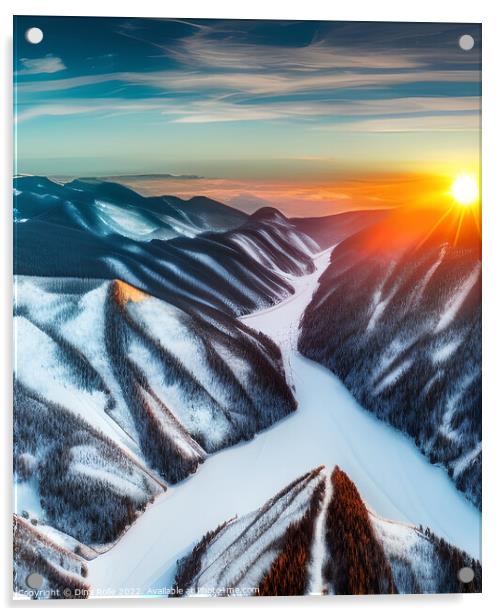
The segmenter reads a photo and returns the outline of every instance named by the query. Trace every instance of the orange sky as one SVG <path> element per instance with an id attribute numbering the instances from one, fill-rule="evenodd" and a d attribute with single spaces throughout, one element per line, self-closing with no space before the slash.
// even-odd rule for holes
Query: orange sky
<path id="1" fill-rule="evenodd" d="M 196 195 L 204 195 L 249 212 L 270 205 L 280 209 L 289 216 L 322 216 L 344 211 L 359 209 L 376 209 L 406 206 L 440 207 L 450 205 L 452 198 L 450 192 L 451 184 L 455 175 L 435 175 L 423 173 L 397 173 L 393 174 L 373 173 L 360 178 L 356 175 L 332 181 L 296 182 L 292 180 L 279 182 L 273 181 L 252 182 L 232 179 L 203 179 L 178 180 L 150 178 L 124 181 L 130 186 L 142 194 L 153 195 L 170 194 L 186 198 Z"/>

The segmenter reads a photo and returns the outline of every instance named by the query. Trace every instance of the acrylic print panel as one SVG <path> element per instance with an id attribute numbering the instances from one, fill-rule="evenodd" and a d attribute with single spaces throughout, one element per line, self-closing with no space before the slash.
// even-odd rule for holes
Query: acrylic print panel
<path id="1" fill-rule="evenodd" d="M 481 588 L 481 293 L 479 164 L 481 65 L 479 24 L 371 23 L 50 17 L 16 17 L 14 43 L 15 133 L 14 224 L 15 228 L 14 591 L 18 598 L 160 597 L 480 592 Z M 39 28 L 33 43 L 25 37 L 28 29 Z"/>

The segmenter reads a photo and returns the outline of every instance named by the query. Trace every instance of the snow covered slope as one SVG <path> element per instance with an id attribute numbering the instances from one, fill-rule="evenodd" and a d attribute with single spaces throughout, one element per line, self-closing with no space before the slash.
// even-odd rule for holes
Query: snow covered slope
<path id="1" fill-rule="evenodd" d="M 250 218 L 222 204 L 200 197 L 184 202 L 173 197 L 145 198 L 118 184 L 75 181 L 62 186 L 43 178 L 28 177 L 16 179 L 15 198 L 15 246 L 14 271 L 18 275 L 87 279 L 120 279 L 150 294 L 186 309 L 209 306 L 233 315 L 245 314 L 262 307 L 272 305 L 293 292 L 290 277 L 313 272 L 312 253 L 318 250 L 318 245 L 275 210 L 263 210 Z M 177 215 L 176 231 L 172 226 Z"/>
<path id="2" fill-rule="evenodd" d="M 19 220 L 16 235 L 22 263 L 31 275 L 17 275 L 15 314 L 16 340 L 15 442 L 16 500 L 20 517 L 56 544 L 85 558 L 88 575 L 85 581 L 95 593 L 117 595 L 124 588 L 136 587 L 138 594 L 157 596 L 156 583 L 171 584 L 177 559 L 188 552 L 203 533 L 237 514 L 237 523 L 288 482 L 297 482 L 294 500 L 282 491 L 267 515 L 260 516 L 266 549 L 263 553 L 250 528 L 246 541 L 256 558 L 252 566 L 234 550 L 220 581 L 232 584 L 239 564 L 247 588 L 260 587 L 262 574 L 267 573 L 267 594 L 274 594 L 279 580 L 288 580 L 276 546 L 304 546 L 291 554 L 303 574 L 290 582 L 310 592 L 342 591 L 344 582 L 324 568 L 335 486 L 315 467 L 340 465 L 348 472 L 362 494 L 374 531 L 361 535 L 361 545 L 372 542 L 371 560 L 387 573 L 382 579 L 363 574 L 364 591 L 448 587 L 438 578 L 413 586 L 420 575 L 401 565 L 399 536 L 409 548 L 408 560 L 416 567 L 424 544 L 401 530 L 394 536 L 384 519 L 382 529 L 391 539 L 380 549 L 378 520 L 369 507 L 390 518 L 430 527 L 429 543 L 439 534 L 477 558 L 479 554 L 479 511 L 456 490 L 444 471 L 429 464 L 409 439 L 361 408 L 333 372 L 297 353 L 299 322 L 306 306 L 323 291 L 318 278 L 329 265 L 331 249 L 319 253 L 317 244 L 274 209 L 264 209 L 247 218 L 240 227 L 219 233 L 143 241 L 115 233 L 106 235 L 45 223 L 55 232 L 40 239 L 41 227 Z M 446 332 L 466 304 L 459 294 L 437 318 Z M 346 259 L 368 256 L 357 247 Z M 337 554 L 336 534 L 330 540 L 330 550 Z M 372 331 L 382 323 L 377 310 Z M 468 256 L 468 245 L 454 247 Z M 55 267 L 70 274 L 53 276 Z M 326 327 L 322 346 L 330 343 Z M 442 362 L 447 349 L 434 356 Z M 26 559 L 16 565 L 22 572 Z"/>
<path id="3" fill-rule="evenodd" d="M 185 596 L 336 594 L 371 594 L 481 592 L 481 568 L 480 563 L 425 529 L 384 519 L 369 510 L 361 498 L 355 485 L 339 467 L 335 467 L 330 476 L 324 468 L 318 468 L 298 478 L 252 513 L 224 522 L 214 530 L 207 533 L 179 563 L 174 588 Z M 467 585 L 459 581 L 456 573 L 463 567 L 471 567 L 475 573 L 474 580 Z"/>
<path id="4" fill-rule="evenodd" d="M 269 338 L 248 328 L 234 317 L 273 304 L 294 293 L 294 279 L 314 270 L 312 257 L 318 245 L 291 225 L 280 213 L 269 208 L 251 217 L 201 197 L 185 202 L 172 197 L 146 199 L 119 184 L 78 180 L 62 186 L 45 178 L 25 177 L 15 179 L 15 389 L 15 440 L 16 506 L 18 513 L 56 532 L 56 543 L 63 532 L 81 544 L 107 550 L 166 487 L 191 475 L 209 455 L 255 435 L 294 410 L 297 404 L 285 378 L 280 351 Z"/>
<path id="5" fill-rule="evenodd" d="M 52 181 L 45 177 L 23 176 L 14 179 L 14 212 L 16 221 L 23 222 L 34 219 L 38 221 L 91 233 L 97 236 L 121 235 L 137 241 L 149 241 L 153 239 L 168 239 L 180 236 L 193 237 L 203 232 L 213 231 L 220 232 L 238 227 L 246 221 L 247 217 L 244 213 L 205 197 L 195 197 L 187 201 L 172 196 L 144 197 L 121 184 L 93 179 L 79 179 L 64 184 Z"/>
<path id="6" fill-rule="evenodd" d="M 70 545 L 65 544 L 58 536 L 59 541 L 55 541 L 32 521 L 27 521 L 23 517 L 15 515 L 13 532 L 14 538 L 14 586 L 17 592 L 38 599 L 59 599 L 63 598 L 82 599 L 89 593 L 90 587 L 86 580 L 88 572 L 86 561 L 79 553 L 78 547 L 70 538 Z M 42 584 L 36 591 L 26 583 L 32 573 L 37 573 L 42 576 Z"/>
<path id="7" fill-rule="evenodd" d="M 453 221 L 436 211 L 415 212 L 395 212 L 377 224 L 352 236 L 334 248 L 330 265 L 321 278 L 319 287 L 303 318 L 299 349 L 306 356 L 324 365 L 340 377 L 362 406 L 411 436 L 432 463 L 439 463 L 447 470 L 455 484 L 480 508 L 481 502 L 481 272 L 479 236 L 470 212 L 459 221 L 456 216 Z"/>
<path id="8" fill-rule="evenodd" d="M 316 469 L 293 482 L 271 499 L 259 510 L 222 524 L 218 529 L 209 533 L 197 544 L 189 557 L 181 561 L 175 581 L 175 587 L 183 588 L 186 595 L 228 595 L 228 589 L 235 589 L 238 594 L 254 594 L 253 589 L 257 589 L 261 581 L 276 561 L 285 535 L 290 527 L 298 525 L 306 519 L 310 527 L 306 534 L 312 534 L 312 526 L 313 520 L 318 511 L 324 487 L 320 469 Z M 296 547 L 299 551 L 304 547 L 304 555 L 307 556 L 308 546 L 301 546 L 301 538 Z M 289 575 L 294 574 L 291 566 Z"/>
<path id="9" fill-rule="evenodd" d="M 122 281 L 83 280 L 18 277 L 16 287 L 15 318 L 16 348 L 15 367 L 14 460 L 17 482 L 16 507 L 40 522 L 45 522 L 87 544 L 105 544 L 115 540 L 165 487 L 165 483 L 175 483 L 194 472 L 209 454 L 248 438 L 294 410 L 296 403 L 284 377 L 279 349 L 268 338 L 215 310 L 191 314 L 142 292 Z"/>

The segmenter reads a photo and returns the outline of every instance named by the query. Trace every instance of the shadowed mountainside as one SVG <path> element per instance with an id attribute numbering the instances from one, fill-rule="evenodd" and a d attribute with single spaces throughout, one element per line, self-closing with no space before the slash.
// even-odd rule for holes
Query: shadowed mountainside
<path id="1" fill-rule="evenodd" d="M 16 221 L 33 219 L 78 230 L 83 230 L 99 236 L 105 236 L 114 233 L 138 240 L 167 239 L 180 236 L 192 237 L 207 231 L 223 232 L 238 227 L 246 221 L 247 216 L 240 211 L 203 196 L 194 197 L 186 201 L 174 196 L 144 197 L 122 184 L 96 179 L 77 179 L 64 184 L 39 176 L 21 176 L 14 179 L 14 192 L 15 196 L 14 213 Z"/>
<path id="2" fill-rule="evenodd" d="M 171 197 L 145 198 L 118 184 L 76 181 L 63 186 L 43 178 L 28 177 L 15 180 L 14 273 L 20 275 L 86 279 L 120 279 L 148 293 L 185 309 L 213 307 L 232 315 L 240 315 L 275 303 L 294 292 L 288 277 L 313 272 L 312 253 L 318 250 L 317 244 L 308 236 L 300 231 L 275 209 L 267 208 L 249 217 L 222 204 L 200 197 L 185 202 Z"/>
<path id="3" fill-rule="evenodd" d="M 336 246 L 327 269 L 321 277 L 319 287 L 303 316 L 299 350 L 306 356 L 326 366 L 340 378 L 361 404 L 380 418 L 410 435 L 432 462 L 444 466 L 457 486 L 480 508 L 481 502 L 481 269 L 479 236 L 474 218 L 467 212 L 460 228 L 457 216 L 431 212 L 396 212 L 376 225 L 358 233 Z"/>
<path id="4" fill-rule="evenodd" d="M 356 210 L 328 216 L 307 218 L 291 218 L 291 222 L 295 227 L 315 240 L 321 249 L 325 249 L 330 247 L 358 232 L 379 222 L 390 214 L 392 210 Z"/>

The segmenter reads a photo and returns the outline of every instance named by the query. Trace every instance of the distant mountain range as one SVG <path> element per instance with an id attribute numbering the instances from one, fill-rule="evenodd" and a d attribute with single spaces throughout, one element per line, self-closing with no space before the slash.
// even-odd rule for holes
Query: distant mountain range
<path id="1" fill-rule="evenodd" d="M 39 176 L 23 176 L 14 179 L 15 203 L 15 221 L 38 221 L 85 231 L 101 237 L 116 234 L 138 240 L 165 239 L 182 236 L 192 237 L 205 231 L 226 231 L 237 227 L 247 219 L 245 214 L 206 197 L 194 197 L 186 201 L 174 196 L 144 197 L 122 184 L 94 179 L 79 179 L 63 184 Z"/>
<path id="2" fill-rule="evenodd" d="M 312 271 L 311 251 L 317 249 L 317 245 L 310 237 L 298 230 L 279 211 L 265 208 L 250 216 L 204 197 L 197 197 L 185 202 L 174 197 L 145 198 L 118 184 L 76 181 L 62 186 L 43 178 L 24 177 L 15 180 L 15 247 L 14 274 L 87 279 L 121 279 L 148 293 L 187 309 L 205 306 L 216 308 L 230 314 L 242 314 L 260 307 L 271 305 L 294 291 L 286 277 Z"/>

